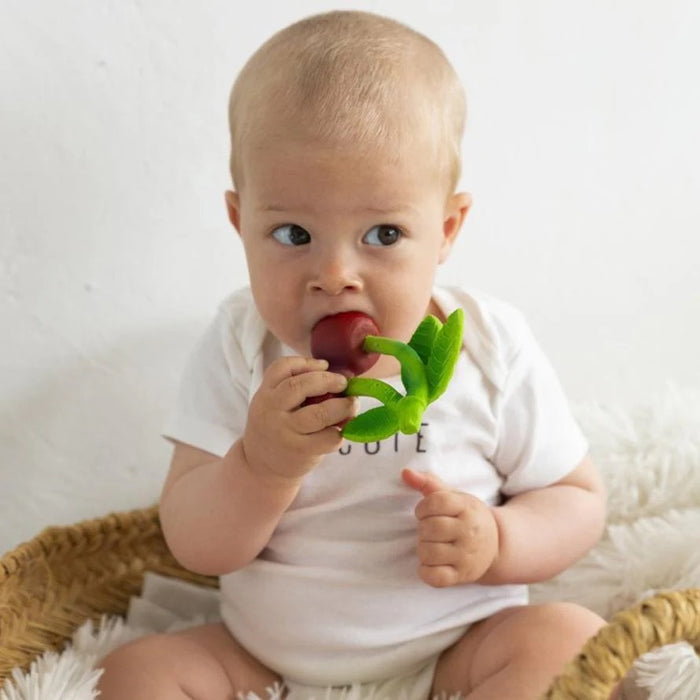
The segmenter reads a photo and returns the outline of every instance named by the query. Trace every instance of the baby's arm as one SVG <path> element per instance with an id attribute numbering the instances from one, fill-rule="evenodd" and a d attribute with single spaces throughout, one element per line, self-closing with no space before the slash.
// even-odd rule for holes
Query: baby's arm
<path id="1" fill-rule="evenodd" d="M 492 510 L 498 526 L 499 538 L 498 556 L 482 581 L 486 583 L 528 583 L 546 580 L 566 569 L 582 557 L 600 539 L 605 525 L 606 503 L 605 489 L 593 461 L 587 456 L 571 473 L 551 486 L 526 492 L 512 497 L 503 505 Z"/>
<path id="2" fill-rule="evenodd" d="M 605 497 L 603 485 L 591 460 L 587 458 L 566 477 L 553 485 L 514 496 L 501 506 L 490 508 L 473 496 L 452 489 L 433 476 L 405 469 L 402 475 L 406 483 L 424 495 L 416 508 L 418 523 L 418 549 L 421 579 L 434 586 L 446 586 L 475 581 L 486 584 L 530 583 L 547 579 L 561 572 L 585 554 L 601 537 L 605 518 Z"/>
<path id="3" fill-rule="evenodd" d="M 343 443 L 337 424 L 355 414 L 355 400 L 346 396 L 299 408 L 307 397 L 343 391 L 348 381 L 341 375 L 328 372 L 326 361 L 288 357 L 272 363 L 264 375 L 262 383 L 251 402 L 244 434 L 222 458 L 187 445 L 177 444 L 161 497 L 160 516 L 165 537 L 173 554 L 183 566 L 203 574 L 222 575 L 248 564 L 264 548 L 283 514 L 296 496 L 304 476 L 328 453 L 338 448 Z"/>

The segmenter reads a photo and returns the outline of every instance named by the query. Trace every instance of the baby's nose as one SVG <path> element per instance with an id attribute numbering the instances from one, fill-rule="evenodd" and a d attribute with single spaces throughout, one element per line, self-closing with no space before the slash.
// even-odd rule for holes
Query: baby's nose
<path id="1" fill-rule="evenodd" d="M 348 256 L 335 255 L 320 262 L 317 272 L 311 279 L 310 286 L 313 291 L 321 291 L 331 295 L 337 295 L 347 291 L 355 291 L 360 289 L 361 285 L 360 278 L 355 266 Z"/>

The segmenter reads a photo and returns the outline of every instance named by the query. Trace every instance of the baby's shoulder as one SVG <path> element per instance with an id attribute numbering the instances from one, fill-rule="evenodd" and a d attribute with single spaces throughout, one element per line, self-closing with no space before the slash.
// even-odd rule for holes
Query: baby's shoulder
<path id="1" fill-rule="evenodd" d="M 221 301 L 218 308 L 219 314 L 229 323 L 240 322 L 255 310 L 255 305 L 250 287 L 242 287 L 232 292 Z"/>
<path id="2" fill-rule="evenodd" d="M 267 329 L 263 320 L 257 310 L 250 287 L 243 287 L 235 291 L 222 300 L 219 305 L 215 325 L 217 325 L 223 341 L 226 345 L 238 348 L 247 364 L 252 363 L 259 353 L 262 345 L 267 335 Z"/>

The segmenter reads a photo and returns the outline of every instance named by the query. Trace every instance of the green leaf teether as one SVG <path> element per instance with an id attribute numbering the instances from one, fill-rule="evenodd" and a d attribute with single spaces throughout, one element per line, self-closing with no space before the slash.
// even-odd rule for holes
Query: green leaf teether
<path id="1" fill-rule="evenodd" d="M 428 405 L 444 394 L 452 377 L 462 344 L 464 314 L 461 309 L 456 309 L 443 324 L 434 316 L 429 315 L 421 322 L 408 343 L 378 336 L 369 335 L 364 339 L 363 348 L 366 352 L 379 353 L 396 357 L 401 365 L 401 378 L 407 395 L 402 394 L 385 382 L 378 379 L 353 377 L 348 380 L 346 395 L 373 397 L 385 405 L 370 409 L 349 421 L 342 429 L 342 435 L 350 440 L 358 442 L 372 442 L 384 439 L 399 431 L 408 434 L 417 433 L 421 426 L 422 415 Z"/>

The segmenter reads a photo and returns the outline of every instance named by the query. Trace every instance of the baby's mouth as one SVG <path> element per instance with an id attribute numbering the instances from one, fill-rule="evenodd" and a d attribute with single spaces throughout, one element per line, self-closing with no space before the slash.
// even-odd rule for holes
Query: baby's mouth
<path id="1" fill-rule="evenodd" d="M 350 377 L 362 374 L 369 370 L 379 359 L 379 353 L 368 353 L 363 350 L 363 343 L 366 335 L 380 335 L 380 331 L 374 320 L 370 316 L 358 311 L 348 311 L 324 317 L 316 323 L 311 334 L 311 353 L 314 358 L 328 360 L 329 370 Z"/>

